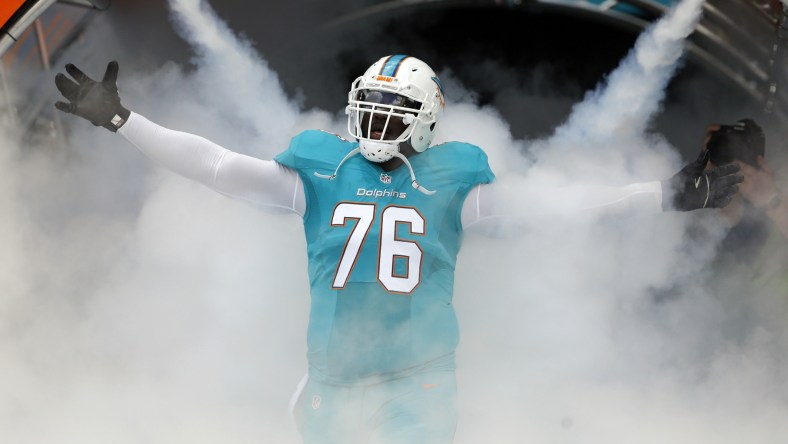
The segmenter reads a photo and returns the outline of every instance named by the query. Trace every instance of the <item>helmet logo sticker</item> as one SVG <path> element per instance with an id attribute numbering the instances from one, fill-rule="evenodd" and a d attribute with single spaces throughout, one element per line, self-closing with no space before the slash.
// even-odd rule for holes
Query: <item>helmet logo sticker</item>
<path id="1" fill-rule="evenodd" d="M 393 82 L 394 78 L 389 76 L 378 75 L 375 80 L 389 82 Z"/>
<path id="2" fill-rule="evenodd" d="M 437 87 L 436 95 L 441 105 L 441 107 L 445 107 L 445 103 L 443 97 L 444 92 L 442 83 L 438 77 L 436 76 L 432 76 L 431 79 L 436 83 Z"/>
<path id="3" fill-rule="evenodd" d="M 381 173 L 380 178 L 381 182 L 385 184 L 391 184 L 392 182 L 392 177 L 389 175 L 385 173 Z"/>

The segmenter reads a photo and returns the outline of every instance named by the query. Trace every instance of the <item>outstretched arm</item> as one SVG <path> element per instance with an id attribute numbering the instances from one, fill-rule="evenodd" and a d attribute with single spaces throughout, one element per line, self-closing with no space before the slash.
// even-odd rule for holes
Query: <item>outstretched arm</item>
<path id="1" fill-rule="evenodd" d="M 149 157 L 176 173 L 201 183 L 225 195 L 242 199 L 272 210 L 285 210 L 303 214 L 305 207 L 303 186 L 296 172 L 271 160 L 262 160 L 230 151 L 200 136 L 164 128 L 135 113 L 131 112 L 121 105 L 116 84 L 118 69 L 118 62 L 110 62 L 102 80 L 97 83 L 72 64 L 66 64 L 66 70 L 73 80 L 60 73 L 55 77 L 56 85 L 68 102 L 57 102 L 55 106 L 62 111 L 80 116 L 94 124 L 120 134 Z"/>
<path id="2" fill-rule="evenodd" d="M 117 131 L 125 138 L 147 156 L 175 173 L 203 184 L 214 190 L 231 197 L 238 198 L 271 210 L 287 210 L 303 215 L 305 207 L 303 187 L 297 172 L 274 161 L 260 159 L 230 151 L 202 137 L 192 134 L 168 129 L 152 122 L 139 114 L 131 113 L 129 120 Z"/>
<path id="3" fill-rule="evenodd" d="M 463 205 L 462 214 L 462 223 L 465 228 L 487 220 L 504 219 L 515 221 L 526 218 L 546 218 L 577 215 L 581 213 L 598 212 L 614 215 L 653 213 L 662 211 L 663 192 L 661 182 L 636 183 L 620 187 L 595 185 L 581 186 L 570 186 L 558 188 L 538 190 L 522 190 L 517 185 L 500 182 L 476 186 L 468 195 Z"/>
<path id="4" fill-rule="evenodd" d="M 687 165 L 668 180 L 639 183 L 618 187 L 594 185 L 570 186 L 551 189 L 536 190 L 522 189 L 513 184 L 499 183 L 478 186 L 470 192 L 463 205 L 462 220 L 464 228 L 488 219 L 503 218 L 521 218 L 523 214 L 513 214 L 517 208 L 524 208 L 529 216 L 542 217 L 573 215 L 585 212 L 594 212 L 615 215 L 625 215 L 674 211 L 688 211 L 705 208 L 720 208 L 726 206 L 738 189 L 738 185 L 744 179 L 735 163 L 705 170 L 709 154 L 705 150 L 695 161 Z"/>

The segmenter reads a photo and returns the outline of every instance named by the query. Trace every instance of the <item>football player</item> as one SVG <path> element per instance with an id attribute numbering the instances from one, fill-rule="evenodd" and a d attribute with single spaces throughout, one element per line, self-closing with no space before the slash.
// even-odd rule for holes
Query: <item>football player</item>
<path id="1" fill-rule="evenodd" d="M 458 341 L 458 328 L 452 301 L 455 265 L 463 229 L 491 216 L 497 187 L 485 153 L 478 146 L 454 141 L 435 146 L 431 142 L 445 104 L 442 84 L 431 68 L 419 59 L 403 55 L 383 56 L 351 84 L 347 107 L 349 140 L 317 129 L 296 134 L 287 149 L 270 161 L 235 153 L 198 136 L 161 127 L 122 106 L 116 84 L 118 64 L 111 61 L 101 81 L 94 81 L 72 64 L 65 65 L 70 78 L 60 72 L 54 81 L 67 102 L 56 102 L 56 107 L 116 132 L 154 160 L 177 173 L 204 184 L 220 193 L 279 210 L 283 208 L 302 216 L 305 229 L 311 288 L 311 309 L 308 330 L 308 378 L 300 385 L 294 408 L 305 443 L 364 443 L 451 444 L 456 424 L 454 356 Z M 631 196 L 650 193 L 657 209 L 689 210 L 727 205 L 741 179 L 734 164 L 703 171 L 709 156 L 705 153 L 666 182 L 642 183 L 603 193 L 598 203 L 624 202 Z"/>

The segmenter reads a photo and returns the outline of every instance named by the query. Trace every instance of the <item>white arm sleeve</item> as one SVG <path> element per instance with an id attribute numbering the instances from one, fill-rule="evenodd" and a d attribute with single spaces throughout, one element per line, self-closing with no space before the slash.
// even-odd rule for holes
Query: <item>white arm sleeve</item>
<path id="1" fill-rule="evenodd" d="M 273 211 L 282 210 L 291 211 L 303 216 L 305 209 L 305 197 L 303 185 L 297 172 L 272 160 L 263 160 L 230 151 L 202 137 L 187 133 L 168 129 L 154 123 L 139 114 L 131 113 L 129 119 L 117 132 L 146 155 L 161 165 L 182 176 L 203 184 L 214 190 L 231 197 L 242 199 Z"/>
<path id="2" fill-rule="evenodd" d="M 530 192 L 500 183 L 478 185 L 472 189 L 464 201 L 461 216 L 462 226 L 466 228 L 488 219 L 507 218 L 522 218 L 526 213 L 534 213 L 562 215 L 568 215 L 592 211 L 616 215 L 655 213 L 662 211 L 662 187 L 659 181 L 636 183 L 620 187 L 602 186 L 576 186 L 544 190 L 540 192 Z"/>
<path id="3" fill-rule="evenodd" d="M 490 184 L 481 184 L 473 188 L 466 197 L 461 212 L 461 221 L 463 228 L 467 228 L 484 220 L 496 217 L 493 204 L 494 200 L 487 195 L 490 187 Z M 483 199 L 482 194 L 485 195 Z"/>

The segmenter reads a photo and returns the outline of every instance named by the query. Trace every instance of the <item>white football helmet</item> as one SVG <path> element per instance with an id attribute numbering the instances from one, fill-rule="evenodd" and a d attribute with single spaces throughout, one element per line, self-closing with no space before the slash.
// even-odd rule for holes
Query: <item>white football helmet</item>
<path id="1" fill-rule="evenodd" d="M 369 67 L 365 73 L 354 81 L 349 93 L 346 111 L 348 115 L 348 131 L 351 136 L 359 140 L 360 151 L 365 158 L 374 162 L 386 162 L 399 153 L 399 144 L 408 140 L 416 152 L 422 152 L 428 148 L 433 138 L 435 126 L 445 105 L 442 84 L 432 69 L 425 63 L 418 59 L 405 55 L 390 55 L 382 58 Z M 404 131 L 395 137 L 385 135 L 393 118 L 400 118 L 406 126 Z"/>

